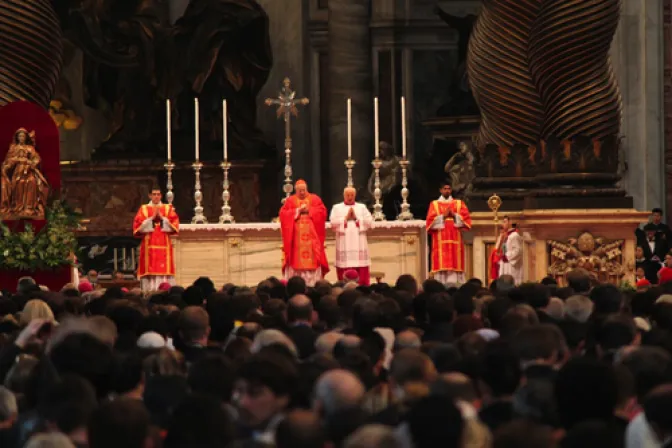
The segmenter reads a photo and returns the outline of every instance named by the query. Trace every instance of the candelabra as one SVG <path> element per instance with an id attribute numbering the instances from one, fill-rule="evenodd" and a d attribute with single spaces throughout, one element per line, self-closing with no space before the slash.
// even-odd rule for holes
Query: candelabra
<path id="1" fill-rule="evenodd" d="M 402 186 L 401 195 L 402 197 L 401 212 L 398 216 L 398 220 L 404 221 L 413 219 L 413 215 L 410 209 L 410 204 L 408 203 L 408 199 L 409 191 L 407 187 L 408 183 L 407 172 L 410 162 L 405 158 L 399 161 L 402 171 Z"/>
<path id="2" fill-rule="evenodd" d="M 192 224 L 207 224 L 207 218 L 203 215 L 202 198 L 201 186 L 200 177 L 200 172 L 203 166 L 201 162 L 197 160 L 192 164 L 195 174 L 195 186 L 194 199 L 196 204 L 194 208 L 194 215 L 192 219 Z"/>
<path id="3" fill-rule="evenodd" d="M 293 191 L 292 178 L 293 173 L 291 163 L 291 155 L 292 143 L 290 137 L 285 143 L 285 158 L 284 177 L 285 175 L 283 190 L 286 196 L 281 200 L 283 205 L 287 199 Z"/>
<path id="4" fill-rule="evenodd" d="M 372 216 L 375 221 L 384 221 L 386 220 L 385 216 L 382 211 L 383 206 L 381 202 L 382 192 L 380 186 L 380 168 L 382 165 L 382 161 L 378 156 L 373 160 L 372 164 L 374 168 L 374 196 L 375 202 L 373 208 L 373 212 Z"/>
<path id="5" fill-rule="evenodd" d="M 345 160 L 344 164 L 347 170 L 347 187 L 353 187 L 354 185 L 352 172 L 354 167 L 356 164 L 355 160 L 350 157 L 349 158 Z"/>
<path id="6" fill-rule="evenodd" d="M 167 181 L 166 188 L 167 186 L 167 191 L 165 196 L 168 204 L 172 204 L 174 199 L 172 173 L 176 165 L 169 159 L 164 165 L 167 173 Z"/>
<path id="7" fill-rule="evenodd" d="M 228 174 L 231 167 L 231 163 L 225 160 L 220 165 L 223 171 L 223 184 L 222 201 L 223 199 L 222 213 L 219 219 L 219 224 L 227 224 L 235 222 L 234 218 L 231 213 L 231 208 L 229 204 L 230 195 L 229 188 L 230 187 Z"/>

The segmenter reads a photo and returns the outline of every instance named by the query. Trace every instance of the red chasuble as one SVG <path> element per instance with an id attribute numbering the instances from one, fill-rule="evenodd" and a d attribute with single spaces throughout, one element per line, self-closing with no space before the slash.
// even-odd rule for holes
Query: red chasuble
<path id="1" fill-rule="evenodd" d="M 142 206 L 136 215 L 133 225 L 133 232 L 136 237 L 142 238 L 138 268 L 138 278 L 150 275 L 175 276 L 175 268 L 172 244 L 170 238 L 171 234 L 163 232 L 161 228 L 161 221 L 157 221 L 153 222 L 154 231 L 150 233 L 144 233 L 140 232 L 140 228 L 145 220 L 154 216 L 155 211 L 155 207 L 159 207 L 161 215 L 167 218 L 174 235 L 178 233 L 179 227 L 179 219 L 172 205 L 162 204 L 155 206 L 150 204 Z"/>
<path id="2" fill-rule="evenodd" d="M 283 244 L 283 260 L 282 267 L 283 273 L 288 266 L 295 270 L 314 270 L 321 266 L 323 277 L 328 272 L 329 268 L 324 248 L 325 238 L 325 225 L 327 217 L 327 211 L 321 199 L 317 195 L 309 194 L 302 200 L 295 195 L 289 197 L 281 209 L 279 215 Z M 308 214 L 299 214 L 297 220 L 297 210 L 304 203 L 308 209 Z"/>
<path id="3" fill-rule="evenodd" d="M 431 270 L 432 273 L 443 271 L 465 272 L 465 265 L 464 244 L 462 238 L 461 231 L 471 229 L 471 220 L 468 208 L 462 200 L 454 200 L 450 202 L 436 200 L 431 202 L 429 208 L 426 220 L 426 226 L 427 230 L 432 236 L 432 247 Z M 463 227 L 457 228 L 455 226 L 453 218 L 444 218 L 444 228 L 440 230 L 430 228 L 439 215 L 443 215 L 449 208 L 462 219 Z"/>

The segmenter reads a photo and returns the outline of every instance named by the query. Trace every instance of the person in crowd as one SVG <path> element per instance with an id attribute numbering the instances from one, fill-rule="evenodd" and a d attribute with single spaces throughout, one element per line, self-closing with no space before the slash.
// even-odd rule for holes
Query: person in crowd
<path id="1" fill-rule="evenodd" d="M 373 218 L 365 204 L 355 202 L 356 192 L 355 187 L 345 187 L 343 194 L 344 201 L 333 206 L 330 215 L 331 228 L 335 235 L 336 253 L 335 265 L 337 270 L 337 278 L 343 281 L 346 271 L 355 270 L 358 284 L 368 286 L 370 282 L 370 267 L 371 263 L 367 240 L 367 231 L 373 226 Z"/>
<path id="2" fill-rule="evenodd" d="M 207 277 L 142 298 L 113 286 L 85 297 L 80 307 L 69 302 L 80 294 L 71 287 L 49 293 L 38 292 L 26 279 L 15 294 L 7 291 L 0 300 L 0 379 L 7 389 L 0 388 L 0 446 L 129 447 L 212 447 L 216 446 L 337 447 L 538 447 L 555 446 L 656 447 L 669 445 L 672 434 L 668 408 L 672 375 L 672 297 L 666 284 L 634 293 L 595 280 L 578 268 L 567 275 L 569 288 L 559 288 L 551 280 L 515 286 L 511 276 L 503 276 L 487 291 L 477 279 L 449 287 L 432 278 L 421 283 L 408 274 L 370 288 L 348 288 L 323 280 L 310 287 L 302 277 L 263 280 L 256 288 L 229 284 L 218 290 Z"/>

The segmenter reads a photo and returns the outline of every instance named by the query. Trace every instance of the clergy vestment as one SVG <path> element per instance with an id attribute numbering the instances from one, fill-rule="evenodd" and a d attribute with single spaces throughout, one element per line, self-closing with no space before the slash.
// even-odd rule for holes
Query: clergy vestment
<path id="1" fill-rule="evenodd" d="M 283 245 L 283 257 L 282 268 L 283 274 L 286 279 L 296 276 L 302 277 L 308 286 L 313 286 L 327 274 L 329 269 L 324 247 L 326 231 L 325 227 L 327 212 L 322 200 L 316 195 L 308 193 L 305 198 L 301 199 L 296 195 L 289 196 L 281 209 L 279 215 Z M 306 205 L 307 214 L 301 214 L 301 205 Z"/>
<path id="2" fill-rule="evenodd" d="M 162 204 L 156 204 L 150 203 L 142 206 L 136 215 L 133 225 L 133 235 L 142 238 L 139 258 L 137 275 L 141 282 L 141 286 L 144 291 L 156 291 L 161 283 L 167 282 L 174 285 L 175 268 L 172 243 L 169 234 L 177 234 L 179 229 L 179 218 L 172 205 Z M 157 219 L 153 218 L 157 207 L 162 215 Z"/>
<path id="3" fill-rule="evenodd" d="M 372 227 L 373 221 L 371 214 L 365 205 L 360 203 L 347 204 L 343 202 L 333 206 L 330 216 L 331 228 L 335 235 L 336 251 L 336 264 L 338 280 L 342 280 L 346 270 L 352 269 L 357 271 L 360 285 L 368 286 L 370 282 L 370 259 L 367 240 L 367 231 Z M 346 218 L 350 209 L 354 210 L 356 220 L 347 220 Z"/>
<path id="4" fill-rule="evenodd" d="M 515 285 L 520 285 L 523 281 L 523 241 L 521 236 L 516 229 L 509 229 L 505 235 L 499 235 L 494 249 L 491 256 L 491 278 L 494 280 L 503 275 L 511 275 L 514 279 Z"/>
<path id="5" fill-rule="evenodd" d="M 465 263 L 464 244 L 461 231 L 471 229 L 471 218 L 466 204 L 460 200 L 456 200 L 451 197 L 447 198 L 442 197 L 430 203 L 426 221 L 426 228 L 432 239 L 431 272 L 434 278 L 444 284 L 455 283 L 465 283 Z M 443 214 L 450 209 L 453 213 L 453 217 L 444 218 Z"/>

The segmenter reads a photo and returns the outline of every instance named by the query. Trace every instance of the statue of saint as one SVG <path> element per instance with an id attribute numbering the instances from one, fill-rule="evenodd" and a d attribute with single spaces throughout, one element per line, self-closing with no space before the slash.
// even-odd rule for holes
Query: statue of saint
<path id="1" fill-rule="evenodd" d="M 474 158 L 469 146 L 465 141 L 459 142 L 459 151 L 452 156 L 445 166 L 444 170 L 450 177 L 453 191 L 457 194 L 462 195 L 469 193 L 471 189 L 471 184 L 475 176 L 474 165 Z"/>
<path id="2" fill-rule="evenodd" d="M 381 197 L 384 198 L 401 181 L 399 159 L 394 152 L 394 148 L 389 143 L 382 141 L 379 145 L 379 152 L 382 163 L 379 173 L 380 181 Z M 371 196 L 373 198 L 375 187 L 375 173 L 372 172 L 368 182 L 368 189 Z"/>
<path id="3" fill-rule="evenodd" d="M 41 159 L 35 148 L 35 131 L 29 133 L 26 129 L 20 128 L 15 133 L 1 168 L 0 187 L 0 216 L 5 219 L 23 218 L 44 219 L 45 208 L 49 189 L 48 182 L 39 169 Z"/>

